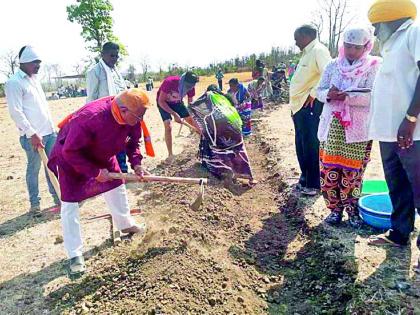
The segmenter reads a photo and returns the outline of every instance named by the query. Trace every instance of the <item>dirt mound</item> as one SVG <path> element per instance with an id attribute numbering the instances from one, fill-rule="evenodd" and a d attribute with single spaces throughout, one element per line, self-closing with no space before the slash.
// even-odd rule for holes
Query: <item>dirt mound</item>
<path id="1" fill-rule="evenodd" d="M 259 276 L 255 273 L 251 279 L 241 271 L 241 264 L 231 260 L 229 248 L 234 244 L 248 238 L 256 227 L 251 227 L 250 220 L 267 210 L 275 211 L 276 205 L 270 183 L 262 183 L 257 189 L 252 190 L 240 184 L 225 188 L 223 183 L 211 176 L 209 186 L 206 190 L 205 203 L 197 213 L 188 207 L 197 192 L 197 187 L 173 185 L 148 185 L 151 191 L 142 203 L 148 204 L 143 208 L 151 229 L 144 241 L 136 240 L 114 249 L 109 249 L 89 262 L 89 266 L 92 271 L 85 278 L 50 295 L 52 306 L 57 312 L 74 310 L 82 312 L 87 311 L 100 314 L 117 312 L 138 314 L 143 313 L 157 314 L 180 313 L 206 314 L 211 313 L 247 313 L 262 313 L 268 307 L 254 295 Z M 178 157 L 176 165 L 162 165 L 157 168 L 157 174 L 184 176 L 209 176 L 201 166 L 189 158 L 194 154 L 194 150 L 189 150 Z"/>

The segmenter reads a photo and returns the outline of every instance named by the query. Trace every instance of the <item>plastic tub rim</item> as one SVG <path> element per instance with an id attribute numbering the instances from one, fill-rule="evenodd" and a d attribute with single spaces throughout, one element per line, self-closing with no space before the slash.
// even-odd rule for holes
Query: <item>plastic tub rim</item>
<path id="1" fill-rule="evenodd" d="M 386 216 L 391 216 L 392 213 L 388 213 L 380 211 L 375 211 L 374 209 L 367 207 L 366 208 L 362 207 L 362 204 L 363 200 L 369 197 L 374 196 L 378 196 L 389 195 L 389 193 L 374 193 L 376 194 L 372 194 L 365 196 L 361 197 L 359 200 L 359 205 L 362 210 L 364 209 L 371 213 L 374 213 Z"/>

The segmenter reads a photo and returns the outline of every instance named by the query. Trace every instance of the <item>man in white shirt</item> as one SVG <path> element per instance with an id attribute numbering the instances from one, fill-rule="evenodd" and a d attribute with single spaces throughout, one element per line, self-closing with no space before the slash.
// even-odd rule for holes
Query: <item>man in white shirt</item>
<path id="1" fill-rule="evenodd" d="M 91 68 L 87 73 L 87 102 L 90 102 L 100 98 L 112 95 L 116 95 L 126 89 L 125 81 L 116 67 L 117 62 L 119 58 L 119 45 L 108 41 L 103 46 L 101 54 L 101 58 L 98 63 Z"/>
<path id="2" fill-rule="evenodd" d="M 35 50 L 30 46 L 24 46 L 19 53 L 19 58 L 20 68 L 6 83 L 5 91 L 9 112 L 20 133 L 20 142 L 22 147 L 25 151 L 27 158 L 26 183 L 29 194 L 31 212 L 36 213 L 40 211 L 40 202 L 38 182 L 38 177 L 41 165 L 41 160 L 37 150 L 44 147 L 48 156 L 55 142 L 56 138 L 50 111 L 44 92 L 36 76 L 40 68 L 41 59 Z M 59 205 L 60 201 L 46 173 L 50 193 L 53 197 L 55 204 Z"/>
<path id="3" fill-rule="evenodd" d="M 377 75 L 373 91 L 369 134 L 370 138 L 380 142 L 381 156 L 394 210 L 391 217 L 392 229 L 385 234 L 370 238 L 370 244 L 375 245 L 391 244 L 401 246 L 407 245 L 411 233 L 414 229 L 415 209 L 420 210 L 420 127 L 417 118 L 420 113 L 420 26 L 413 24 L 417 13 L 415 5 L 411 0 L 381 0 L 374 2 L 369 12 L 369 18 L 375 28 L 375 33 L 382 46 L 383 65 Z"/>
<path id="4" fill-rule="evenodd" d="M 87 72 L 87 103 L 103 97 L 116 95 L 127 89 L 125 81 L 116 67 L 117 62 L 119 58 L 119 48 L 118 44 L 112 42 L 108 42 L 103 45 L 101 56 L 101 60 Z M 126 152 L 121 152 L 116 156 L 122 172 L 127 173 L 128 169 L 126 161 Z"/>
<path id="5" fill-rule="evenodd" d="M 319 147 L 319 141 L 317 135 L 320 118 L 323 108 L 323 104 L 316 99 L 316 91 L 324 69 L 331 59 L 328 49 L 318 41 L 316 28 L 307 24 L 298 28 L 295 32 L 296 45 L 302 50 L 302 56 L 290 84 L 290 101 L 293 120 L 295 128 L 295 136 L 296 152 L 299 164 L 301 170 L 301 174 L 297 188 L 303 195 L 316 196 L 320 188 Z"/>

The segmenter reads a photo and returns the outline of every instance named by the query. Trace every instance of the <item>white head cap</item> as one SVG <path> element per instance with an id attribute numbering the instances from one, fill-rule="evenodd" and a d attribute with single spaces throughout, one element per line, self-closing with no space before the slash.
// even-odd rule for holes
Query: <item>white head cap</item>
<path id="1" fill-rule="evenodd" d="M 35 49 L 31 46 L 26 46 L 23 51 L 19 59 L 19 63 L 29 63 L 37 60 L 41 61 L 41 59 L 39 55 Z"/>
<path id="2" fill-rule="evenodd" d="M 348 29 L 347 29 L 344 34 L 344 43 L 363 46 L 373 39 L 373 34 L 371 28 L 367 27 L 352 27 Z"/>

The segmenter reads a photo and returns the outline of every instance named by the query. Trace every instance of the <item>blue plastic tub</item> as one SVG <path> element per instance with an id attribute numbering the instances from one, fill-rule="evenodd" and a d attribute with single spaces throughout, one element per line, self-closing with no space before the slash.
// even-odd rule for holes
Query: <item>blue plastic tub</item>
<path id="1" fill-rule="evenodd" d="M 360 198 L 359 203 L 360 217 L 369 225 L 379 229 L 391 229 L 391 216 L 393 209 L 392 205 L 391 200 L 388 193 L 382 193 L 380 194 L 374 194 L 366 196 Z"/>

